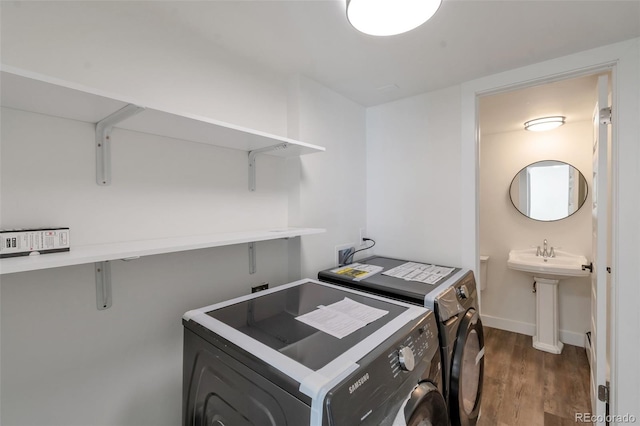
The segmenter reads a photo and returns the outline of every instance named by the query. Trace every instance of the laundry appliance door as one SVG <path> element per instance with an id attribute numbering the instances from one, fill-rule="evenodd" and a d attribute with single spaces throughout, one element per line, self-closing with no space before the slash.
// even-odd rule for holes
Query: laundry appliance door
<path id="1" fill-rule="evenodd" d="M 464 314 L 461 319 L 453 351 L 450 380 L 449 409 L 452 426 L 471 426 L 476 424 L 479 415 L 482 392 L 484 365 L 484 340 L 482 323 L 478 314 L 474 308 L 470 308 Z"/>
<path id="2" fill-rule="evenodd" d="M 413 390 L 402 410 L 398 414 L 392 426 L 448 426 L 449 424 L 447 408 L 445 400 L 438 388 L 432 383 L 426 381 L 417 385 Z"/>

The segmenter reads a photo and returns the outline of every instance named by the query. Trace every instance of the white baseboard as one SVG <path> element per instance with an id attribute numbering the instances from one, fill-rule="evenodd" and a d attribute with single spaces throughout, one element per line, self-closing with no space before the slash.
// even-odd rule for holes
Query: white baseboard
<path id="1" fill-rule="evenodd" d="M 531 336 L 535 335 L 536 328 L 535 324 L 516 321 L 482 314 L 481 317 L 483 324 L 489 327 Z M 560 330 L 560 341 L 567 344 L 584 348 L 585 344 L 585 334 L 566 330 Z"/>
<path id="2" fill-rule="evenodd" d="M 483 324 L 489 327 L 531 336 L 535 335 L 535 324 L 521 322 L 497 317 L 490 316 L 482 314 L 481 317 Z"/>

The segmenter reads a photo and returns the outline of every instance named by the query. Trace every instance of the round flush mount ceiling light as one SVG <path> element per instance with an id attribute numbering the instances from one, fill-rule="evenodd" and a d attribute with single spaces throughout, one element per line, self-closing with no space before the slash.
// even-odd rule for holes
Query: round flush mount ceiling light
<path id="1" fill-rule="evenodd" d="M 421 25 L 433 16 L 439 8 L 442 0 L 346 0 L 347 10 L 347 17 L 352 26 L 363 33 L 376 36 L 387 36 L 399 34 L 409 31 Z"/>
<path id="2" fill-rule="evenodd" d="M 561 126 L 565 123 L 565 116 L 552 116 L 548 117 L 540 118 L 528 121 L 524 123 L 525 130 L 534 131 L 544 131 L 554 129 Z"/>

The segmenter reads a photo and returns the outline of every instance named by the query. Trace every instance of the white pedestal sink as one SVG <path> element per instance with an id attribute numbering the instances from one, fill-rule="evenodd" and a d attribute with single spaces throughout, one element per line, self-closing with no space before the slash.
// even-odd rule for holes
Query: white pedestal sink
<path id="1" fill-rule="evenodd" d="M 507 267 L 531 275 L 536 283 L 536 334 L 533 338 L 533 346 L 537 349 L 556 354 L 562 353 L 563 344 L 559 339 L 558 285 L 560 280 L 569 277 L 585 277 L 591 273 L 587 270 L 583 270 L 581 266 L 588 263 L 586 257 L 558 250 L 555 251 L 555 257 L 543 257 L 536 254 L 536 249 L 526 249 L 522 250 L 510 250 Z"/>

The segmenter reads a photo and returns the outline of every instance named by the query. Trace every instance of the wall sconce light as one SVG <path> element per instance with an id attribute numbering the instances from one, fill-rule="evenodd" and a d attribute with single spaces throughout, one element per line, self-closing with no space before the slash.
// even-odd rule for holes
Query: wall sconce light
<path id="1" fill-rule="evenodd" d="M 540 118 L 528 121 L 524 123 L 525 130 L 534 131 L 544 131 L 554 129 L 561 126 L 565 123 L 565 116 L 552 116 L 548 117 Z"/>
<path id="2" fill-rule="evenodd" d="M 400 34 L 411 30 L 421 25 L 433 16 L 441 5 L 442 0 L 346 0 L 347 17 L 352 26 L 363 33 L 376 36 L 386 36 Z"/>

